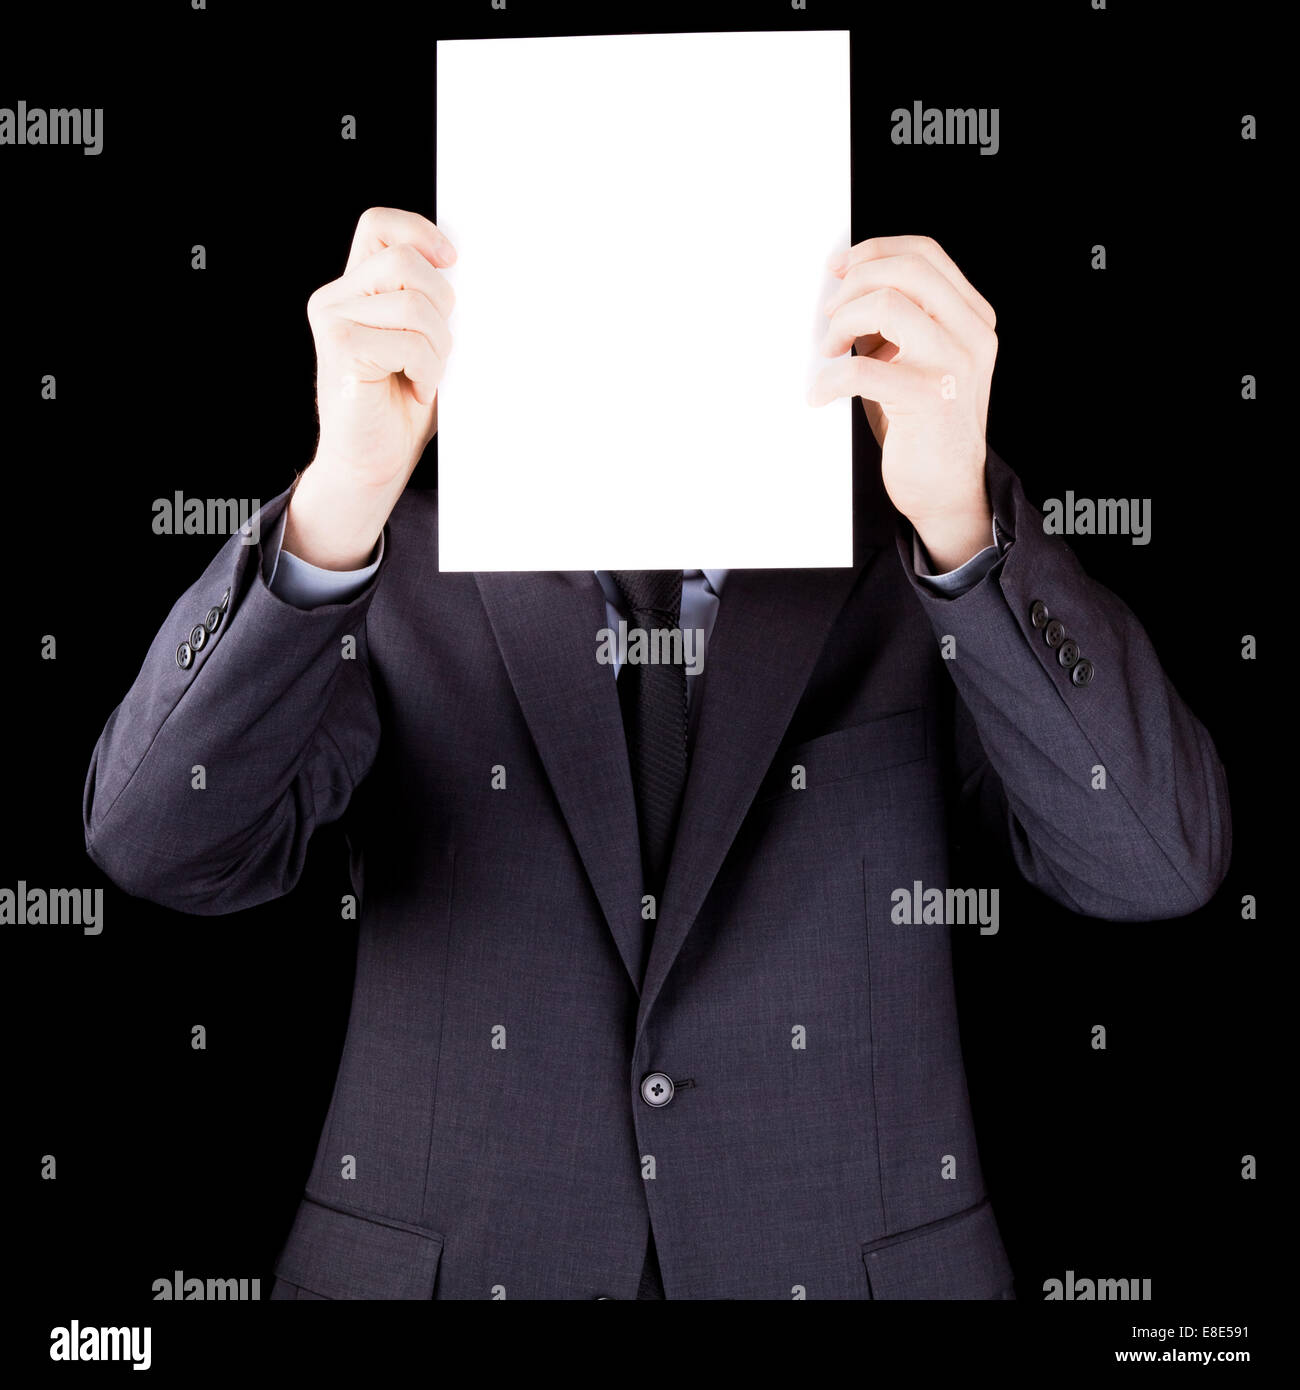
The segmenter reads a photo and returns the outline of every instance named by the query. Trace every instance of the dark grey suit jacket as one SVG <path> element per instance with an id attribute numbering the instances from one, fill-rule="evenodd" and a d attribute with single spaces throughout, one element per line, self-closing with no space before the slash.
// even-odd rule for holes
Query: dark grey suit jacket
<path id="1" fill-rule="evenodd" d="M 446 1299 L 634 1297 L 651 1221 L 669 1299 L 979 1299 L 1001 1297 L 1013 1281 L 982 1179 L 959 1045 L 947 927 L 891 922 L 893 890 L 949 883 L 950 814 L 997 837 L 1028 881 L 1075 912 L 1120 921 L 1180 916 L 1206 903 L 1226 872 L 1231 830 L 1223 772 L 1210 738 L 1171 687 L 1134 615 L 1086 575 L 997 456 L 988 456 L 990 499 L 1011 543 L 988 576 L 957 600 L 937 598 L 914 579 L 909 543 L 880 489 L 878 456 L 858 479 L 853 568 L 730 573 L 698 694 L 703 704 L 675 853 L 657 923 L 643 923 L 635 809 L 614 678 L 595 658 L 605 602 L 592 573 L 439 574 L 436 492 L 407 492 L 388 523 L 382 568 L 357 600 L 304 612 L 275 598 L 262 580 L 257 549 L 232 538 L 175 606 L 95 749 L 83 800 L 88 853 L 123 890 L 191 914 L 229 914 L 293 889 L 315 826 L 346 817 L 362 925 L 351 1019 L 337 1083 L 296 1221 L 278 1263 L 279 1297 Z M 1030 614 L 1042 602 L 1093 665 L 1092 683 L 1078 686 Z M 654 1070 L 678 1083 L 671 1104 L 648 1106 L 639 1083 Z M 220 617 L 187 668 L 176 648 L 215 607 Z M 262 508 L 263 536 L 286 504 L 288 492 Z M 643 980 L 637 966 L 651 924 L 654 938 Z M 206 790 L 191 789 L 192 765 L 205 765 Z M 1107 768 L 1107 791 L 1092 789 L 1094 765 Z"/>

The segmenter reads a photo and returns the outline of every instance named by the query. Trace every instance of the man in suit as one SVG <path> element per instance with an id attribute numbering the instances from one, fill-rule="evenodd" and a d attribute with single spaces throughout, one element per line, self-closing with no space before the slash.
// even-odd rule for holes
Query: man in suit
<path id="1" fill-rule="evenodd" d="M 1224 775 L 1210 738 L 1170 685 L 1134 615 L 1087 576 L 983 438 L 996 342 L 992 310 L 934 241 L 900 236 L 861 242 L 842 258 L 813 403 L 859 395 L 881 449 L 856 469 L 854 566 L 827 570 L 463 574 L 437 571 L 437 494 L 405 486 L 436 425 L 437 389 L 449 348 L 451 245 L 421 216 L 379 208 L 362 216 L 345 275 L 311 297 L 321 431 L 315 461 L 259 514 L 260 546 L 232 537 L 172 611 L 95 749 L 83 801 L 88 853 L 123 890 L 196 915 L 234 912 L 292 890 L 315 827 L 345 817 L 361 922 L 354 1000 L 337 1083 L 298 1215 L 277 1265 L 276 1298 L 992 1299 L 1011 1296 L 1011 1273 L 981 1176 L 958 1039 L 947 918 L 896 910 L 902 895 L 949 889 L 949 819 L 1003 847 L 1026 880 L 1075 912 L 1116 921 L 1176 917 L 1207 903 L 1225 874 L 1231 839 Z M 602 628 L 697 629 L 704 667 L 600 660 Z"/>

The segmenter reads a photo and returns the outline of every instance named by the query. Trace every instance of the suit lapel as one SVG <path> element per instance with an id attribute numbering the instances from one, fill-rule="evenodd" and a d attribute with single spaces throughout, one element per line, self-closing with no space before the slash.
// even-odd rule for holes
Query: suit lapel
<path id="1" fill-rule="evenodd" d="M 728 576 L 706 657 L 702 706 L 676 840 L 642 989 L 637 1036 L 728 852 L 801 697 L 830 628 L 861 570 L 858 566 L 824 570 L 735 570 Z"/>
<path id="2" fill-rule="evenodd" d="M 735 570 L 728 575 L 706 657 L 702 705 L 672 860 L 642 986 L 636 1029 L 637 1037 L 728 853 L 804 691 L 833 622 L 865 568 L 885 550 L 899 545 L 900 523 L 883 487 L 880 451 L 862 411 L 851 411 L 853 436 L 854 557 L 852 567 L 802 570 Z"/>
<path id="3" fill-rule="evenodd" d="M 630 978 L 640 992 L 637 1037 L 725 858 L 799 702 L 832 624 L 865 566 L 895 541 L 897 522 L 882 487 L 879 451 L 858 411 L 854 409 L 854 564 L 835 569 L 733 571 L 729 574 L 707 655 L 702 705 L 674 851 L 643 980 L 641 973 L 645 924 L 641 920 L 642 872 L 634 795 L 613 670 L 595 661 L 596 633 L 607 624 L 603 592 L 591 571 L 476 573 L 475 578 L 521 708 Z"/>
<path id="4" fill-rule="evenodd" d="M 606 625 L 605 600 L 594 574 L 587 572 L 476 573 L 475 577 L 517 698 L 562 811 L 633 984 L 640 988 L 644 923 L 640 917 L 641 865 L 633 790 L 613 669 L 596 661 L 597 632 Z"/>

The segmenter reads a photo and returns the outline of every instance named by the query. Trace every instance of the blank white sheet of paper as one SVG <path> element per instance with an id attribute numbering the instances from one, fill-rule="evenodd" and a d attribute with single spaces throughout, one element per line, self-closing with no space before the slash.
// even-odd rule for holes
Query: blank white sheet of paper
<path id="1" fill-rule="evenodd" d="M 821 308 L 836 286 L 826 261 L 851 243 L 849 36 L 847 30 L 802 33 L 717 33 L 439 41 L 437 45 L 437 218 L 459 253 L 447 276 L 457 296 L 449 324 L 455 342 L 439 392 L 439 567 L 447 571 L 819 567 L 852 564 L 851 399 L 812 408 L 807 400 L 828 322 Z"/>

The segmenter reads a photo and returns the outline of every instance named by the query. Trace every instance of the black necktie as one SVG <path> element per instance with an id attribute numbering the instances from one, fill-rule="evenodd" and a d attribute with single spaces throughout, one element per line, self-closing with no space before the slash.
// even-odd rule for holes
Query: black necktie
<path id="1" fill-rule="evenodd" d="M 625 661 L 618 676 L 618 692 L 627 743 L 637 812 L 645 892 L 655 895 L 657 913 L 666 877 L 687 771 L 687 688 L 685 665 Z M 683 577 L 682 571 L 610 571 L 628 612 L 628 629 L 675 629 L 679 627 Z M 637 1301 L 660 1300 L 665 1298 L 652 1231 L 649 1236 Z"/>
<path id="2" fill-rule="evenodd" d="M 656 914 L 664 886 L 687 772 L 687 687 L 684 663 L 624 662 L 617 681 L 636 803 L 645 890 L 656 897 Z M 679 628 L 683 571 L 610 571 L 629 613 L 628 626 L 646 631 Z"/>

